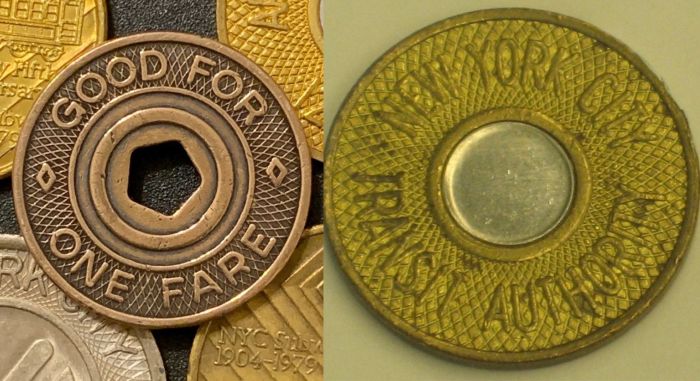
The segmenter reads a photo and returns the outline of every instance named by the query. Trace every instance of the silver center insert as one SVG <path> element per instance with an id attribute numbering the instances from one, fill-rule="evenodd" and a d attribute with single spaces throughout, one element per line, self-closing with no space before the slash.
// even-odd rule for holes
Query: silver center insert
<path id="1" fill-rule="evenodd" d="M 530 243 L 545 235 L 556 227 L 565 216 L 572 202 L 574 191 L 574 177 L 573 166 L 568 156 L 559 143 L 546 132 L 532 125 L 513 121 L 504 121 L 486 125 L 475 130 L 458 143 L 448 158 L 442 180 L 442 190 L 449 211 L 461 227 L 474 237 L 493 244 L 504 245 L 518 245 Z"/>

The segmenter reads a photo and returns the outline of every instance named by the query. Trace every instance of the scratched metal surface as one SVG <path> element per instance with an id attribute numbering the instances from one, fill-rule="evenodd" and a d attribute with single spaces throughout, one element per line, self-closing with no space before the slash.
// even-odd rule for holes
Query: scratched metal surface
<path id="1" fill-rule="evenodd" d="M 697 206 L 697 161 L 684 117 L 655 75 L 627 47 L 588 24 L 548 12 L 520 9 L 491 9 L 457 16 L 421 30 L 390 50 L 368 70 L 348 96 L 329 135 L 326 158 L 328 164 L 326 212 L 328 240 L 343 269 L 369 304 L 394 327 L 426 346 L 475 362 L 526 364 L 580 354 L 617 333 L 648 309 L 673 275 L 694 228 Z M 465 135 L 495 121 L 512 120 L 535 123 L 563 143 L 576 170 L 576 195 L 566 221 L 534 244 L 506 246 L 475 238 L 460 226 L 445 197 L 447 186 L 453 187 L 447 170 Z M 500 54 L 491 54 L 492 40 L 541 43 L 559 52 L 568 51 L 571 59 L 559 83 L 548 88 L 521 78 L 512 89 L 498 73 Z M 597 76 L 619 74 L 626 80 L 611 97 L 629 93 L 629 104 L 650 116 L 633 120 L 642 127 L 619 129 L 603 118 L 588 116 L 588 100 L 598 96 L 590 84 L 602 82 Z M 583 311 L 569 296 L 570 276 L 595 255 L 601 258 L 611 255 L 616 287 L 590 297 Z M 527 328 L 520 317 L 521 287 L 528 287 L 530 309 Z M 549 281 L 557 282 L 558 296 L 538 291 Z M 494 319 L 494 311 L 517 311 L 509 321 Z M 489 52 L 476 59 L 467 58 L 478 46 Z M 506 301 L 501 280 L 512 297 Z M 384 198 L 382 204 L 370 202 L 375 196 Z M 526 117 L 547 116 L 535 122 Z M 560 130 L 570 138 L 556 137 Z M 623 222 L 633 215 L 634 223 Z"/>
<path id="2" fill-rule="evenodd" d="M 215 0 L 110 0 L 108 4 L 108 39 L 149 31 L 175 31 L 191 33 L 212 38 L 216 37 Z M 167 151 L 159 155 L 164 159 L 157 163 L 149 163 L 144 169 L 150 176 L 150 186 L 144 187 L 143 199 L 152 204 L 166 203 L 178 193 L 189 187 L 191 182 L 196 180 L 176 157 L 169 156 Z M 186 379 L 188 359 L 196 328 L 157 330 L 154 334 L 163 358 L 168 380 L 178 381 Z M 19 234 L 12 198 L 10 179 L 0 181 L 0 233 Z M 307 226 L 322 224 L 322 181 L 323 165 L 317 162 L 313 162 L 313 175 L 312 199 Z M 177 187 L 167 186 L 166 177 L 182 177 L 182 182 Z"/>

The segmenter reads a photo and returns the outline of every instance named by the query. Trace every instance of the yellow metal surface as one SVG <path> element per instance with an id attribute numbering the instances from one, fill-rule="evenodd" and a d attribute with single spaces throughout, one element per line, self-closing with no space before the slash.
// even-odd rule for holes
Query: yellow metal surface
<path id="1" fill-rule="evenodd" d="M 499 9 L 475 12 L 449 19 L 420 31 L 398 44 L 375 63 L 357 84 L 340 111 L 332 128 L 326 160 L 325 208 L 329 239 L 343 268 L 369 305 L 394 327 L 424 345 L 470 361 L 505 364 L 550 361 L 585 352 L 619 332 L 647 310 L 671 279 L 686 249 L 697 218 L 698 166 L 685 118 L 660 81 L 630 49 L 591 25 L 558 14 L 524 9 Z M 455 145 L 479 127 L 506 120 L 537 126 L 560 144 L 572 163 L 575 181 L 571 205 L 559 224 L 539 239 L 520 245 L 501 245 L 479 239 L 460 228 L 445 206 L 443 172 Z M 512 197 L 527 197 L 526 187 Z"/>
<path id="2" fill-rule="evenodd" d="M 286 267 L 265 290 L 244 305 L 225 317 L 205 324 L 198 330 L 191 355 L 188 380 L 224 381 L 229 380 L 323 380 L 323 229 L 321 225 L 306 231 L 300 243 Z"/>
<path id="3" fill-rule="evenodd" d="M 304 129 L 312 156 L 316 160 L 323 161 L 323 62 L 322 41 L 323 29 L 321 17 L 322 0 L 217 0 L 217 24 L 219 39 L 244 54 L 268 72 L 283 89 L 296 109 Z"/>
<path id="4" fill-rule="evenodd" d="M 106 33 L 106 11 L 103 0 L 1 0 L 0 5 L 0 177 L 8 176 L 11 172 L 20 129 L 35 100 L 49 81 L 55 76 L 60 69 L 82 53 L 104 40 Z"/>

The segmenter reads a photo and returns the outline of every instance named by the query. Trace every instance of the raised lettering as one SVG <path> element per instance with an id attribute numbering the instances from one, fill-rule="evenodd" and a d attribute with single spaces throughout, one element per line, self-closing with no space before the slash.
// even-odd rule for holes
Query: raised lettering
<path id="1" fill-rule="evenodd" d="M 599 109 L 594 106 L 594 100 L 602 95 L 606 86 L 613 90 L 617 87 L 618 82 L 614 74 L 610 73 L 605 73 L 595 78 L 584 90 L 580 96 L 577 104 L 579 108 L 583 113 L 590 114 L 596 113 Z"/>
<path id="2" fill-rule="evenodd" d="M 79 235 L 74 231 L 68 228 L 60 228 L 53 232 L 50 237 L 49 244 L 51 252 L 58 258 L 66 260 L 71 259 L 77 255 L 80 249 L 81 245 L 81 239 Z M 70 251 L 64 252 L 61 250 L 65 250 L 65 246 L 59 250 L 58 245 L 58 240 L 63 237 L 69 237 L 72 241 L 72 245 L 68 247 L 70 247 Z"/>
<path id="3" fill-rule="evenodd" d="M 94 270 L 95 254 L 92 250 L 88 249 L 83 256 L 70 268 L 70 273 L 74 273 L 78 271 L 80 267 L 86 264 L 85 284 L 89 287 L 94 287 L 97 280 L 99 280 L 106 271 L 108 267 L 107 263 L 102 263 L 99 269 L 95 273 Z"/>
<path id="4" fill-rule="evenodd" d="M 41 269 L 34 260 L 28 257 L 26 264 L 28 268 L 27 274 L 23 277 L 22 282 L 22 290 L 28 291 L 32 283 L 36 283 L 39 290 L 42 296 L 47 296 L 48 294 L 46 284 L 44 280 L 45 276 Z M 0 268 L 0 274 L 2 274 L 1 270 Z"/>
<path id="5" fill-rule="evenodd" d="M 438 308 L 438 313 L 440 316 L 444 316 L 447 307 L 452 300 L 456 294 L 457 288 L 461 284 L 465 281 L 464 274 L 456 271 L 451 271 L 447 277 L 448 281 L 447 291 L 442 299 L 439 303 Z"/>
<path id="6" fill-rule="evenodd" d="M 81 105 L 74 101 L 70 101 L 65 98 L 61 98 L 55 102 L 52 108 L 52 120 L 59 128 L 66 129 L 72 128 L 78 125 L 86 111 Z M 59 108 L 68 103 L 70 103 L 63 112 L 62 115 L 67 117 L 74 116 L 68 121 L 64 121 L 59 115 Z"/>
<path id="7" fill-rule="evenodd" d="M 445 103 L 449 102 L 451 97 L 457 97 L 458 94 L 454 83 L 458 80 L 450 69 L 447 55 L 441 55 L 434 61 L 429 62 L 422 66 L 422 70 L 413 73 L 416 81 L 440 102 Z"/>
<path id="8" fill-rule="evenodd" d="M 562 279 L 557 279 L 555 282 L 563 298 L 570 307 L 572 314 L 580 319 L 583 315 L 583 311 L 582 308 L 588 307 L 587 311 L 591 314 L 597 315 L 596 310 L 597 304 L 595 301 L 591 291 L 586 285 L 579 268 L 569 267 L 565 273 L 572 284 L 571 288 L 567 287 Z M 577 298 L 582 300 L 581 307 L 577 301 Z"/>
<path id="9" fill-rule="evenodd" d="M 162 278 L 162 289 L 164 305 L 167 309 L 171 307 L 171 298 L 177 296 L 181 296 L 184 292 L 180 289 L 171 289 L 170 286 L 184 283 L 185 279 L 181 277 L 175 277 L 171 278 Z"/>
<path id="10" fill-rule="evenodd" d="M 391 215 L 397 213 L 402 207 L 402 201 L 401 180 L 403 173 L 383 175 L 373 175 L 357 173 L 352 173 L 351 179 L 357 182 L 374 184 L 375 191 L 358 195 L 353 199 L 357 203 L 369 203 L 357 215 L 363 215 L 371 211 L 375 211 L 382 215 Z"/>
<path id="11" fill-rule="evenodd" d="M 125 284 L 120 282 L 122 279 L 127 280 L 132 280 L 136 277 L 134 275 L 123 271 L 118 269 L 115 269 L 111 277 L 106 290 L 105 296 L 110 299 L 120 303 L 124 301 L 123 296 L 115 294 L 115 290 L 117 290 L 125 292 L 129 292 L 129 287 Z"/>
<path id="12" fill-rule="evenodd" d="M 649 244 L 638 234 L 629 231 L 633 227 L 638 230 L 642 227 L 651 230 L 657 230 L 658 226 L 655 222 L 645 220 L 647 212 L 647 206 L 659 201 L 665 201 L 665 196 L 660 194 L 655 194 L 636 191 L 629 188 L 623 184 L 619 184 L 618 188 L 622 194 L 614 201 L 614 206 L 610 218 L 608 229 L 608 233 L 626 239 L 646 247 Z"/>
<path id="13" fill-rule="evenodd" d="M 583 271 L 586 276 L 591 282 L 595 289 L 607 295 L 614 296 L 621 290 L 620 280 L 613 270 L 609 267 L 605 260 L 597 256 L 586 255 L 582 258 L 580 264 Z M 596 274 L 601 274 L 600 279 Z"/>
<path id="14" fill-rule="evenodd" d="M 212 89 L 216 96 L 222 99 L 226 100 L 230 100 L 240 95 L 243 89 L 243 80 L 239 74 L 231 70 L 226 69 L 221 71 L 214 75 L 212 79 Z M 221 80 L 225 77 L 229 77 L 233 79 L 235 83 L 232 89 L 228 92 L 224 92 L 224 89 L 221 88 Z"/>
<path id="15" fill-rule="evenodd" d="M 508 328 L 510 324 L 510 320 L 507 308 L 506 297 L 503 284 L 499 284 L 496 288 L 492 296 L 489 307 L 484 317 L 484 330 L 488 329 L 491 322 L 496 321 L 500 321 L 503 328 Z"/>
<path id="16" fill-rule="evenodd" d="M 136 67 L 133 61 L 126 57 L 113 57 L 108 63 L 106 69 L 106 77 L 108 82 L 116 87 L 121 88 L 128 86 L 132 84 L 136 78 Z M 114 73 L 114 68 L 119 64 L 126 65 L 127 69 L 128 76 L 123 79 L 117 79 Z"/>
<path id="17" fill-rule="evenodd" d="M 168 67 L 168 62 L 165 56 L 162 52 L 155 50 L 141 50 L 140 55 L 141 77 L 143 81 L 149 81 L 161 79 L 167 73 Z M 151 72 L 149 64 L 149 58 L 153 57 L 157 59 L 159 63 L 159 67 L 157 71 Z M 154 69 L 157 66 L 153 65 Z"/>
<path id="18" fill-rule="evenodd" d="M 105 356 L 109 356 L 120 352 L 134 355 L 138 353 L 138 349 L 127 346 L 126 342 L 129 338 L 128 332 L 122 332 L 120 335 L 118 340 L 108 347 L 101 353 Z"/>
<path id="19" fill-rule="evenodd" d="M 201 55 L 195 55 L 194 59 L 187 77 L 187 83 L 190 84 L 194 81 L 197 75 L 201 75 L 207 77 L 211 75 L 211 72 L 199 66 L 203 63 L 209 66 L 213 66 L 217 63 L 209 58 L 205 57 Z"/>
<path id="20" fill-rule="evenodd" d="M 469 44 L 466 50 L 469 55 L 473 58 L 479 70 L 483 86 L 488 89 L 489 85 L 489 72 L 486 65 L 487 59 L 487 55 L 490 49 L 491 45 L 491 40 L 485 40 L 481 47 L 482 48 L 477 49 L 473 44 Z"/>
<path id="21" fill-rule="evenodd" d="M 435 101 L 425 94 L 423 93 L 429 91 L 424 88 L 422 83 L 417 80 L 416 72 L 412 72 L 402 78 L 397 82 L 396 87 L 403 103 L 402 104 L 404 111 L 409 110 L 413 113 L 418 114 L 427 120 L 430 120 L 430 113 L 433 108 L 433 102 Z M 384 101 L 391 101 L 391 98 L 388 98 Z"/>
<path id="22" fill-rule="evenodd" d="M 2 283 L 3 276 L 8 276 L 15 287 L 19 289 L 21 286 L 21 284 L 18 276 L 22 269 L 22 263 L 20 259 L 16 256 L 12 256 L 0 255 L 0 286 Z M 10 265 L 7 265 L 7 263 L 14 263 L 14 266 Z"/>
<path id="23" fill-rule="evenodd" d="M 76 92 L 79 98 L 84 101 L 90 103 L 94 103 L 98 102 L 103 99 L 107 92 L 107 82 L 103 77 L 96 73 L 92 72 L 89 72 L 79 77 L 76 86 Z M 93 95 L 89 95 L 85 93 L 85 84 L 90 80 L 95 81 L 99 86 L 99 91 Z M 94 85 L 90 87 L 94 92 Z"/>
<path id="24" fill-rule="evenodd" d="M 425 117 L 417 114 L 413 109 L 404 109 L 389 97 L 388 97 L 383 101 L 392 111 L 379 110 L 371 112 L 376 119 L 405 134 L 411 138 L 416 137 L 415 129 L 419 122 L 425 121 Z"/>
<path id="25" fill-rule="evenodd" d="M 405 251 L 401 250 L 396 250 L 396 259 L 390 260 L 391 256 L 387 256 L 382 263 L 381 268 L 385 271 L 389 266 L 402 259 L 411 257 L 411 261 L 403 281 L 401 278 L 401 273 L 397 272 L 394 278 L 394 286 L 404 293 L 409 293 L 417 289 L 423 289 L 426 285 L 419 285 L 418 283 L 421 279 L 422 274 L 428 275 L 437 265 L 432 254 L 427 252 L 422 252 L 417 255 L 410 249 Z M 414 244 L 417 248 L 420 244 Z M 425 277 L 424 281 L 428 279 L 426 275 Z"/>
<path id="26" fill-rule="evenodd" d="M 66 312 L 71 313 L 76 313 L 81 310 L 80 309 L 78 305 L 71 300 L 65 295 L 63 295 L 63 296 L 59 298 L 59 303 L 60 305 Z"/>
<path id="27" fill-rule="evenodd" d="M 515 40 L 506 38 L 499 40 L 496 46 L 495 69 L 496 78 L 498 79 L 500 83 L 506 86 L 513 84 L 517 79 L 518 68 L 519 66 L 518 59 L 517 44 Z"/>
<path id="28" fill-rule="evenodd" d="M 520 82 L 522 87 L 531 84 L 537 89 L 540 90 L 544 90 L 544 68 L 545 64 L 549 59 L 549 53 L 546 46 L 543 42 L 530 39 L 527 43 L 524 56 Z"/>
<path id="29" fill-rule="evenodd" d="M 209 274 L 202 270 L 199 270 L 194 275 L 194 300 L 196 303 L 200 303 L 202 294 L 203 295 L 210 292 L 224 293 L 223 292 L 222 288 L 213 280 Z M 202 281 L 206 282 L 206 286 L 202 287 Z"/>
<path id="30" fill-rule="evenodd" d="M 558 310 L 555 304 L 553 291 L 555 286 L 555 282 L 554 278 L 550 276 L 546 276 L 535 281 L 536 286 L 540 287 L 542 289 L 545 301 L 549 310 L 549 314 L 553 319 L 556 324 L 561 324 L 561 318 Z"/>
<path id="31" fill-rule="evenodd" d="M 596 242 L 593 249 L 594 253 L 612 263 L 614 267 L 622 273 L 631 277 L 640 276 L 644 276 L 646 272 L 644 263 L 640 262 L 638 256 L 627 254 L 623 243 L 619 238 L 607 236 L 609 237 L 603 237 Z"/>
<path id="32" fill-rule="evenodd" d="M 251 271 L 250 267 L 245 265 L 245 257 L 241 254 L 235 251 L 231 251 L 217 261 L 217 266 L 221 269 L 228 280 L 234 286 L 238 284 L 238 282 L 235 278 L 236 274 L 242 271 L 248 273 Z M 230 267 L 230 261 L 236 260 L 235 266 Z"/>
<path id="33" fill-rule="evenodd" d="M 263 258 L 267 258 L 271 251 L 277 241 L 276 238 L 270 238 L 267 244 L 264 248 L 261 248 L 262 241 L 266 238 L 262 234 L 258 234 L 254 240 L 250 240 L 257 228 L 255 224 L 251 224 L 246 230 L 244 234 L 241 239 L 241 242 L 259 256 Z"/>
<path id="34" fill-rule="evenodd" d="M 287 3 L 282 1 L 266 0 L 247 0 L 247 3 L 251 5 L 256 5 L 262 7 L 273 7 L 273 10 L 265 11 L 261 9 L 254 13 L 248 22 L 250 25 L 287 31 L 290 28 L 286 25 L 280 22 L 280 17 L 288 12 L 289 7 Z"/>
<path id="35" fill-rule="evenodd" d="M 264 336 L 269 335 L 266 330 L 259 329 L 255 329 L 253 333 L 253 343 L 255 347 L 260 348 L 267 348 L 268 344 L 261 338 L 258 336 Z"/>
<path id="36" fill-rule="evenodd" d="M 302 94 L 294 103 L 294 107 L 300 112 L 300 118 L 306 120 L 310 123 L 318 127 L 322 127 L 322 123 L 321 119 L 323 115 L 323 109 L 322 105 L 318 105 L 315 107 L 302 107 L 304 103 L 313 95 L 320 92 L 323 93 L 322 78 L 318 77 L 317 76 Z"/>
<path id="37" fill-rule="evenodd" d="M 244 108 L 247 110 L 248 114 L 245 119 L 244 124 L 247 125 L 251 125 L 256 117 L 263 116 L 267 111 L 268 105 L 265 99 L 259 94 L 257 90 L 253 90 L 245 95 L 234 107 L 234 111 L 238 111 Z M 253 99 L 257 104 L 257 106 L 252 103 Z"/>
<path id="38" fill-rule="evenodd" d="M 564 63 L 568 61 L 572 57 L 564 57 L 564 49 L 559 49 L 555 54 L 550 64 L 549 70 L 548 70 L 544 80 L 545 82 L 545 86 L 548 86 L 551 82 L 553 90 L 556 94 L 561 95 L 562 93 L 561 68 Z"/>
<path id="39" fill-rule="evenodd" d="M 537 328 L 538 320 L 538 312 L 534 289 L 534 285 L 532 282 L 527 285 L 527 308 L 525 309 L 522 308 L 522 298 L 521 293 L 517 284 L 513 284 L 510 286 L 511 290 L 511 300 L 513 308 L 513 321 L 516 328 L 523 332 L 532 332 Z M 527 315 L 523 313 L 524 309 L 529 315 L 529 323 L 525 323 L 526 317 Z"/>

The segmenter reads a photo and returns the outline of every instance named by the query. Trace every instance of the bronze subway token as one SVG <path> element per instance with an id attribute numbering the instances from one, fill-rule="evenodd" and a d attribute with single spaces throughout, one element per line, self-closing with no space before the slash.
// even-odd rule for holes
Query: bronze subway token
<path id="1" fill-rule="evenodd" d="M 149 331 L 121 326 L 91 312 L 70 299 L 53 283 L 47 279 L 32 256 L 28 254 L 23 239 L 19 236 L 0 235 L 0 336 L 6 341 L 0 349 L 0 380 L 6 381 L 23 380 L 45 380 L 164 381 L 166 377 L 161 357 L 153 337 Z"/>
<path id="2" fill-rule="evenodd" d="M 445 20 L 412 35 L 381 57 L 357 83 L 335 120 L 327 148 L 325 210 L 329 238 L 344 270 L 373 309 L 400 331 L 428 347 L 472 361 L 492 363 L 533 363 L 583 353 L 625 328 L 653 304 L 672 277 L 694 231 L 698 205 L 698 164 L 685 117 L 654 73 L 626 46 L 586 23 L 553 13 L 522 9 L 499 9 L 475 12 Z"/>
<path id="3" fill-rule="evenodd" d="M 302 233 L 310 195 L 310 159 L 298 119 L 285 95 L 261 69 L 238 53 L 214 41 L 179 33 L 150 33 L 115 40 L 94 49 L 64 70 L 37 101 L 20 138 L 14 177 L 14 198 L 21 229 L 33 254 L 52 279 L 73 298 L 114 319 L 141 326 L 158 327 L 189 325 L 223 314 L 252 297 L 268 283 L 284 265 Z M 132 156 L 137 150 L 162 144 L 176 144 L 185 151 L 202 182 L 174 213 L 153 209 L 132 198 L 128 191 Z"/>

